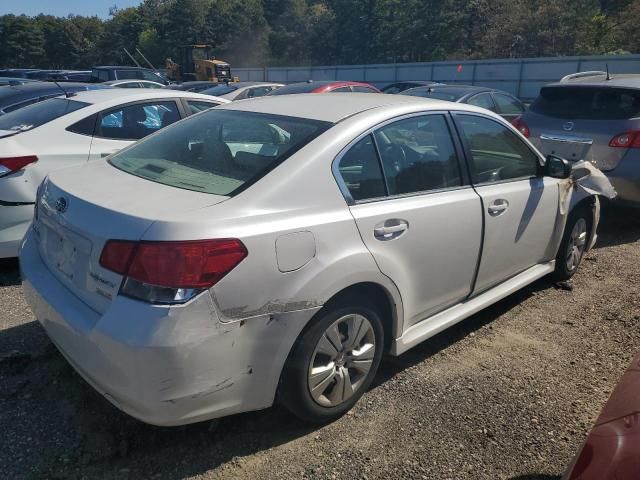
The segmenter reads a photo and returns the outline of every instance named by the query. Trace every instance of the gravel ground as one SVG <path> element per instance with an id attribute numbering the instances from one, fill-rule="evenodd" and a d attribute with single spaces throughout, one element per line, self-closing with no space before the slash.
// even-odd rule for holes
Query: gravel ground
<path id="1" fill-rule="evenodd" d="M 606 211 L 597 248 L 589 254 L 571 284 L 562 289 L 544 279 L 397 358 L 385 358 L 375 384 L 349 414 L 330 425 L 319 428 L 304 426 L 280 407 L 180 428 L 154 428 L 125 416 L 94 392 L 66 363 L 34 320 L 23 298 L 16 262 L 0 262 L 0 463 L 0 478 L 187 478 L 210 479 L 226 478 L 395 479 L 492 479 L 544 480 L 559 479 L 626 366 L 640 347 L 640 216 L 634 213 Z"/>

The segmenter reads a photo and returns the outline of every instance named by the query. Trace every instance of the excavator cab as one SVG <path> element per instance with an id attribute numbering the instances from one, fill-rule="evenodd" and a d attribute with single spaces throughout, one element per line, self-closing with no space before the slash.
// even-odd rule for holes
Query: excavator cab
<path id="1" fill-rule="evenodd" d="M 182 81 L 195 80 L 212 81 L 216 81 L 220 83 L 238 81 L 231 76 L 231 69 L 228 63 L 216 59 L 211 54 L 211 47 L 208 45 L 185 45 L 180 47 L 179 55 L 180 75 Z"/>

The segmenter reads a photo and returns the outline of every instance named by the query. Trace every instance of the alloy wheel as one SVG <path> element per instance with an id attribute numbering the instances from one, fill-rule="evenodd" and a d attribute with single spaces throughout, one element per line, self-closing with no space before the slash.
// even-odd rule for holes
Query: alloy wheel
<path id="1" fill-rule="evenodd" d="M 586 246 L 587 234 L 587 224 L 585 218 L 579 218 L 574 225 L 570 235 L 566 253 L 566 267 L 569 272 L 573 272 L 578 266 L 580 262 Z"/>
<path id="2" fill-rule="evenodd" d="M 338 319 L 328 327 L 318 341 L 311 358 L 308 375 L 308 386 L 311 396 L 315 402 L 324 407 L 334 407 L 348 400 L 361 388 L 373 364 L 375 353 L 375 333 L 371 323 L 365 316 L 358 314 L 349 314 Z"/>

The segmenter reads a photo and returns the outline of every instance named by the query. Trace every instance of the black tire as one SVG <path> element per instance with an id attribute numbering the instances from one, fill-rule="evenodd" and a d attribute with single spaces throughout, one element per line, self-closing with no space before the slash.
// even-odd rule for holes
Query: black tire
<path id="1" fill-rule="evenodd" d="M 585 243 L 584 247 L 580 252 L 576 262 L 574 262 L 574 267 L 570 268 L 568 260 L 570 254 L 569 249 L 572 244 L 572 234 L 578 223 L 583 221 L 586 226 L 585 236 L 586 235 L 585 242 L 588 242 L 591 236 L 592 222 L 592 213 L 587 207 L 583 206 L 575 209 L 569 214 L 560 246 L 556 258 L 555 272 L 551 275 L 555 281 L 565 281 L 570 279 L 576 272 L 583 258 L 587 244 Z"/>
<path id="2" fill-rule="evenodd" d="M 279 400 L 289 411 L 302 420 L 311 423 L 319 424 L 331 422 L 343 415 L 352 407 L 367 390 L 376 374 L 382 356 L 384 345 L 384 331 L 381 319 L 377 311 L 367 306 L 363 306 L 364 302 L 353 303 L 351 300 L 348 305 L 343 302 L 339 305 L 327 306 L 320 311 L 300 335 L 295 344 L 283 369 L 279 390 Z M 350 398 L 335 406 L 324 406 L 320 404 L 312 397 L 309 385 L 310 368 L 316 348 L 326 331 L 337 321 L 352 314 L 361 315 L 368 320 L 373 330 L 375 337 L 375 349 L 370 369 Z"/>

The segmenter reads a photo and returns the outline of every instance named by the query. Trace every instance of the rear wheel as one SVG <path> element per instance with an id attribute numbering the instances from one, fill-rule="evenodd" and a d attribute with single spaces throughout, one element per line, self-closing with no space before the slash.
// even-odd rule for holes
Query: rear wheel
<path id="1" fill-rule="evenodd" d="M 575 273 L 581 262 L 587 247 L 587 242 L 591 235 L 591 214 L 587 208 L 578 208 L 569 215 L 560 247 L 556 259 L 556 265 L 554 274 L 554 278 L 559 281 L 569 280 Z"/>
<path id="2" fill-rule="evenodd" d="M 303 420 L 315 423 L 329 422 L 341 416 L 353 406 L 368 388 L 375 375 L 381 359 L 383 347 L 383 330 L 380 318 L 376 311 L 367 307 L 355 306 L 337 306 L 320 313 L 313 323 L 300 335 L 283 371 L 280 389 L 280 400 L 290 411 Z"/>

